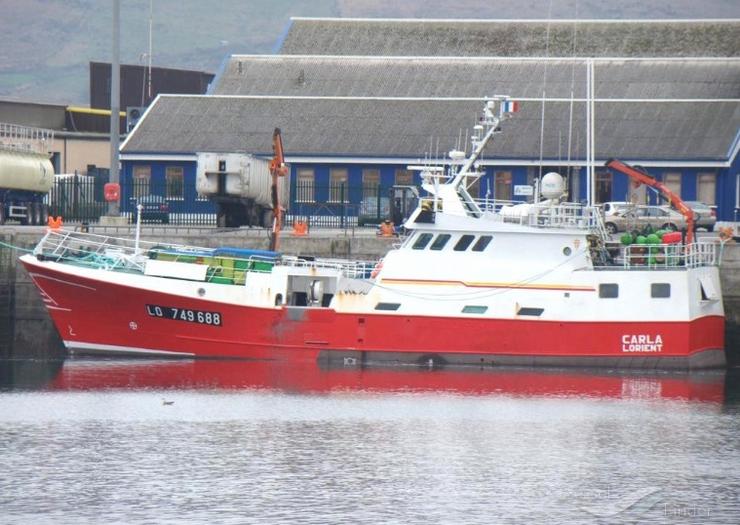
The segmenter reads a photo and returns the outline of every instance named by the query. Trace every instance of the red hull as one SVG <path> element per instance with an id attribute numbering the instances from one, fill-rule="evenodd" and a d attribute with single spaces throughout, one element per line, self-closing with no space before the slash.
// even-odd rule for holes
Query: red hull
<path id="1" fill-rule="evenodd" d="M 24 262 L 46 301 L 57 328 L 68 347 L 88 350 L 172 352 L 204 357 L 310 360 L 350 357 L 362 360 L 428 362 L 449 362 L 465 364 L 490 364 L 599 365 L 650 368 L 688 368 L 724 366 L 724 317 L 708 316 L 685 322 L 571 322 L 405 316 L 382 314 L 342 314 L 326 308 L 260 308 L 219 303 L 202 299 L 191 299 L 54 272 L 48 265 Z M 152 316 L 146 305 L 165 305 L 182 310 L 219 313 L 220 326 Z M 634 334 L 661 334 L 660 345 L 638 345 L 639 352 L 625 342 Z"/>

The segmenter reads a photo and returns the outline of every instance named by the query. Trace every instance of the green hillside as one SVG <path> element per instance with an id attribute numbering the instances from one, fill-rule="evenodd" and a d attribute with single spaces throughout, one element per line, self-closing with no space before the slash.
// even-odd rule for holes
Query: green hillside
<path id="1" fill-rule="evenodd" d="M 548 18 L 584 18 L 631 19 L 654 18 L 721 18 L 740 17 L 740 3 L 735 0 L 658 0 L 650 2 L 639 0 L 507 0 L 406 0 L 402 3 L 383 0 L 153 0 L 153 62 L 156 66 L 184 68 L 216 72 L 224 57 L 233 53 L 269 53 L 273 51 L 291 16 L 474 18 Z M 88 61 L 111 61 L 111 0 L 0 0 L 0 98 L 82 104 L 89 102 Z M 121 62 L 133 64 L 145 63 L 148 46 L 149 0 L 121 0 Z"/>

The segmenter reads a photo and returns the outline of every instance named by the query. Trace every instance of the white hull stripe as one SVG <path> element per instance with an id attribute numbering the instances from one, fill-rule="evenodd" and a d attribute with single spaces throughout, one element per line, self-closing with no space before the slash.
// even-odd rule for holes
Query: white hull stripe
<path id="1" fill-rule="evenodd" d="M 133 353 L 151 355 L 182 356 L 180 357 L 195 357 L 194 353 L 167 351 L 142 348 L 113 345 L 97 344 L 83 342 L 63 340 L 66 348 L 70 350 L 92 350 L 116 353 Z"/>

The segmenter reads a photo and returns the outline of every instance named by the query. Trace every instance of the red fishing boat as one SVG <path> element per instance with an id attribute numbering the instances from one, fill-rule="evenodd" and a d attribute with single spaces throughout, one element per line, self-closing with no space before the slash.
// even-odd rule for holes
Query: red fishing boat
<path id="1" fill-rule="evenodd" d="M 480 124 L 474 128 L 471 153 L 451 152 L 448 166 L 418 166 L 426 193 L 404 225 L 408 235 L 381 260 L 369 262 L 305 259 L 269 251 L 154 245 L 141 242 L 67 231 L 49 231 L 31 254 L 21 256 L 68 350 L 192 357 L 221 357 L 340 362 L 493 365 L 575 365 L 648 368 L 707 368 L 724 366 L 724 319 L 716 244 L 695 241 L 690 228 L 685 238 L 668 234 L 649 243 L 611 246 L 597 208 L 563 201 L 563 179 L 553 172 L 543 177 L 533 203 L 517 204 L 472 199 L 466 188 L 483 174 L 476 163 L 487 144 L 501 131 L 511 105 L 505 97 L 486 101 Z M 627 164 L 612 160 L 608 165 L 641 183 L 665 188 Z M 680 199 L 667 195 L 680 206 Z"/>

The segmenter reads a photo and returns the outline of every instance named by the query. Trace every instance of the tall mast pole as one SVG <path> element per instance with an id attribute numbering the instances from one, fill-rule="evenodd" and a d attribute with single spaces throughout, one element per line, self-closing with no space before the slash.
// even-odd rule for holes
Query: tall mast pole
<path id="1" fill-rule="evenodd" d="M 120 0 L 113 0 L 112 56 L 111 69 L 111 92 L 110 141 L 110 161 L 109 182 L 119 184 L 119 155 L 120 95 Z M 108 205 L 108 214 L 111 216 L 119 216 L 120 212 L 119 201 L 111 201 Z"/>
<path id="2" fill-rule="evenodd" d="M 152 98 L 152 40 L 153 18 L 153 0 L 150 0 L 149 21 L 149 39 L 148 62 L 147 99 L 147 105 L 151 102 Z"/>

